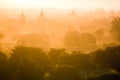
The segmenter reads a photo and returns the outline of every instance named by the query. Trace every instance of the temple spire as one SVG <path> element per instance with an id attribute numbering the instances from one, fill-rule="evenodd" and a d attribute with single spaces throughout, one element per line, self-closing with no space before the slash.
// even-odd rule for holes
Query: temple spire
<path id="1" fill-rule="evenodd" d="M 26 22 L 26 18 L 23 11 L 22 11 L 19 18 L 19 22 L 22 24 Z"/>
<path id="2" fill-rule="evenodd" d="M 46 19 L 45 14 L 42 8 L 41 11 L 37 19 L 37 21 L 44 21 Z"/>

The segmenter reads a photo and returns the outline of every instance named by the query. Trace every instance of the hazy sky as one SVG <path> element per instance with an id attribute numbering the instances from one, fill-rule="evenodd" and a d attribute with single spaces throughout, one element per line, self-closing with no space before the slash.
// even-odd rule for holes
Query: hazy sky
<path id="1" fill-rule="evenodd" d="M 60 9 L 64 8 L 66 9 L 67 8 L 71 9 L 72 8 L 82 8 L 86 9 L 93 8 L 99 8 L 114 9 L 120 9 L 120 0 L 0 0 L 0 7 L 8 8 L 12 7 L 13 8 L 37 8 L 35 7 L 40 8 L 50 8 L 48 7 L 55 8 L 62 8 Z"/>

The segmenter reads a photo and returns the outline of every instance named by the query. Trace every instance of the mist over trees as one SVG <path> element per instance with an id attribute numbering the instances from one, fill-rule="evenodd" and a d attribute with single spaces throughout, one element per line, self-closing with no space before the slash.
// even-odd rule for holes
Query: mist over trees
<path id="1" fill-rule="evenodd" d="M 120 17 L 118 16 L 116 17 L 114 17 L 111 22 L 111 26 L 110 30 L 111 34 L 113 37 L 115 41 L 119 43 L 120 39 L 120 30 L 119 32 L 120 28 Z"/>
<path id="2" fill-rule="evenodd" d="M 105 46 L 110 46 L 111 44 L 115 44 L 119 43 L 119 16 L 113 18 L 113 16 L 118 15 L 119 12 L 111 11 L 105 11 L 101 9 L 93 10 L 94 11 L 78 10 L 64 11 L 58 14 L 50 15 L 50 14 L 54 14 L 42 9 L 41 9 L 36 16 L 36 18 L 34 14 L 32 19 L 28 18 L 32 16 L 33 15 L 24 11 L 23 10 L 20 14 L 16 14 L 18 15 L 16 19 L 16 17 L 12 18 L 1 19 L 0 22 L 0 26 L 2 27 L 0 30 L 4 36 L 2 39 L 2 47 L 8 46 L 7 47 L 7 48 L 11 48 L 18 44 L 19 42 L 25 44 L 27 43 L 27 45 L 37 46 L 38 45 L 37 43 L 38 41 L 38 44 L 40 39 L 41 45 L 39 44 L 39 47 L 48 48 L 65 48 L 69 50 L 71 47 L 71 50 L 88 51 L 93 51 L 99 48 L 101 48 Z M 39 37 L 30 37 L 35 39 L 27 39 L 27 36 L 25 40 L 26 41 L 22 41 L 22 37 L 27 35 L 30 34 L 43 35 L 42 38 L 36 39 Z M 43 34 L 47 34 L 48 38 L 43 37 L 43 36 L 47 36 Z M 36 43 L 31 43 L 31 42 L 35 42 Z M 97 15 L 101 13 L 101 15 Z M 8 15 L 11 16 L 13 15 Z M 71 31 L 74 30 L 76 31 Z M 78 37 L 79 35 L 79 39 Z"/>
<path id="3" fill-rule="evenodd" d="M 9 15 L 14 17 L 13 18 L 9 18 L 1 19 L 0 17 L 0 80 L 119 80 L 120 78 L 120 42 L 120 17 L 118 16 L 114 16 L 119 14 L 119 12 L 118 12 L 99 10 L 100 9 L 92 11 L 77 10 L 73 10 L 68 12 L 64 11 L 58 14 L 54 14 L 50 15 L 50 13 L 46 11 L 42 10 L 40 11 L 38 15 L 34 15 L 34 18 L 30 19 L 30 17 L 33 15 L 29 15 L 23 11 L 16 17 L 13 15 Z"/>
<path id="4" fill-rule="evenodd" d="M 48 36 L 44 34 L 40 35 L 36 34 L 29 34 L 21 36 L 18 42 L 17 41 L 18 45 L 24 45 L 29 46 L 33 47 L 31 46 L 35 47 L 39 47 L 40 49 L 40 47 L 45 49 L 46 48 L 50 47 L 49 46 L 49 40 Z"/>
<path id="5" fill-rule="evenodd" d="M 68 49 L 72 50 L 76 50 L 80 51 L 78 50 L 84 51 L 88 51 L 97 49 L 97 41 L 95 37 L 93 37 L 95 36 L 90 33 L 80 33 L 76 31 L 72 31 L 68 33 L 64 38 L 64 44 L 67 48 Z"/>

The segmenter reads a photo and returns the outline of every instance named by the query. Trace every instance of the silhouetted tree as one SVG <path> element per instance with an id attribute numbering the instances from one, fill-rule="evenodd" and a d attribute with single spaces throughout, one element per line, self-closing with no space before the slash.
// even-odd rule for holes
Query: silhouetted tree
<path id="1" fill-rule="evenodd" d="M 64 44 L 70 46 L 79 46 L 79 33 L 75 31 L 71 32 L 70 32 L 65 36 L 64 40 Z"/>
<path id="2" fill-rule="evenodd" d="M 73 31 L 74 32 L 70 32 L 65 36 L 64 41 L 65 46 L 66 46 L 71 49 L 76 50 L 87 51 L 91 51 L 95 49 L 96 49 L 97 46 L 96 45 L 97 42 L 95 37 L 93 37 L 95 36 L 89 33 L 84 33 L 80 34 L 79 32 Z"/>
<path id="3" fill-rule="evenodd" d="M 50 79 L 51 80 L 79 80 L 79 76 L 77 71 L 76 71 L 74 67 L 66 66 L 59 66 L 58 68 L 51 72 Z"/>
<path id="4" fill-rule="evenodd" d="M 72 50 L 77 49 L 78 49 L 80 45 L 80 41 L 79 34 L 80 36 L 79 32 L 75 31 L 74 31 L 67 33 L 65 37 L 64 38 L 64 45 L 69 49 L 74 49 Z"/>
<path id="5" fill-rule="evenodd" d="M 105 41 L 104 37 L 105 39 L 104 30 L 105 29 L 99 29 L 95 31 L 95 36 L 99 45 L 103 45 L 103 44 Z"/>
<path id="6" fill-rule="evenodd" d="M 59 65 L 66 65 L 75 67 L 79 72 L 80 73 L 84 74 L 81 72 L 86 72 L 85 74 L 87 75 L 88 73 L 87 72 L 89 72 L 92 67 L 92 64 L 90 62 L 90 56 L 87 54 L 83 54 L 80 52 L 74 52 L 71 54 L 67 54 L 60 56 L 59 61 Z"/>
<path id="7" fill-rule="evenodd" d="M 0 51 L 0 80 L 5 80 L 6 76 L 5 70 L 6 72 L 5 68 L 6 70 L 7 57 L 5 54 Z"/>
<path id="8" fill-rule="evenodd" d="M 109 47 L 104 50 L 97 50 L 95 53 L 94 51 L 92 55 L 93 61 L 96 63 L 94 64 L 98 64 L 102 66 L 103 67 L 107 67 L 115 70 L 119 72 L 120 70 L 120 63 L 119 65 L 120 61 L 120 46 L 116 46 L 118 47 Z"/>
<path id="9" fill-rule="evenodd" d="M 112 21 L 111 22 L 111 26 L 110 30 L 111 34 L 115 41 L 119 42 L 120 40 L 120 17 L 118 16 L 119 17 L 114 17 Z"/>
<path id="10" fill-rule="evenodd" d="M 44 80 L 45 71 L 44 71 L 43 67 L 42 67 L 38 64 L 31 60 L 26 60 L 20 65 L 22 65 L 20 69 L 21 71 L 20 70 L 20 75 L 19 80 Z"/>
<path id="11" fill-rule="evenodd" d="M 23 35 L 18 42 L 19 45 L 22 45 L 26 46 L 24 45 L 31 47 L 38 47 L 36 48 L 40 47 L 38 48 L 44 48 L 45 49 L 49 47 L 49 40 L 47 35 L 43 34 L 44 35 L 32 34 L 26 34 L 28 35 Z"/>
<path id="12" fill-rule="evenodd" d="M 110 73 L 108 74 L 101 75 L 97 78 L 100 80 L 120 80 L 120 75 L 115 73 Z"/>
<path id="13" fill-rule="evenodd" d="M 11 79 L 20 79 L 25 80 L 27 79 L 32 80 L 36 79 L 37 80 L 42 79 L 44 77 L 43 74 L 43 73 L 47 72 L 47 69 L 48 71 L 50 67 L 48 66 L 51 66 L 51 62 L 50 61 L 46 55 L 46 53 L 41 49 L 28 47 L 24 47 L 20 46 L 22 47 L 18 46 L 20 47 L 14 47 L 16 48 L 11 51 L 13 51 L 13 55 L 12 53 L 10 60 L 9 58 L 9 69 L 8 67 L 9 71 L 8 74 L 9 74 Z"/>
<path id="14" fill-rule="evenodd" d="M 105 74 L 95 77 L 90 77 L 86 79 L 88 80 L 119 80 L 120 79 L 120 75 L 116 73 L 107 73 L 109 74 Z"/>
<path id="15" fill-rule="evenodd" d="M 90 45 L 96 45 L 97 42 L 95 37 L 93 37 L 95 36 L 89 33 L 82 33 L 80 36 L 80 41 L 81 45 L 87 45 L 85 46 Z"/>
<path id="16" fill-rule="evenodd" d="M 61 55 L 66 54 L 65 49 L 50 49 L 50 52 L 49 50 L 48 55 L 52 61 L 55 65 L 58 64 L 59 58 Z"/>

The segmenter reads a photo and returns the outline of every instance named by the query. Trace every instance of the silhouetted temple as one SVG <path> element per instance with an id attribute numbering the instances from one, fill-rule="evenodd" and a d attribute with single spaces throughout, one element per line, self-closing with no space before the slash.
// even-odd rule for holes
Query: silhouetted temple
<path id="1" fill-rule="evenodd" d="M 19 23 L 21 24 L 25 24 L 26 22 L 26 18 L 23 11 L 22 11 L 19 18 Z"/>
<path id="2" fill-rule="evenodd" d="M 46 17 L 44 11 L 42 9 L 37 19 L 38 22 L 42 22 L 46 21 Z"/>

